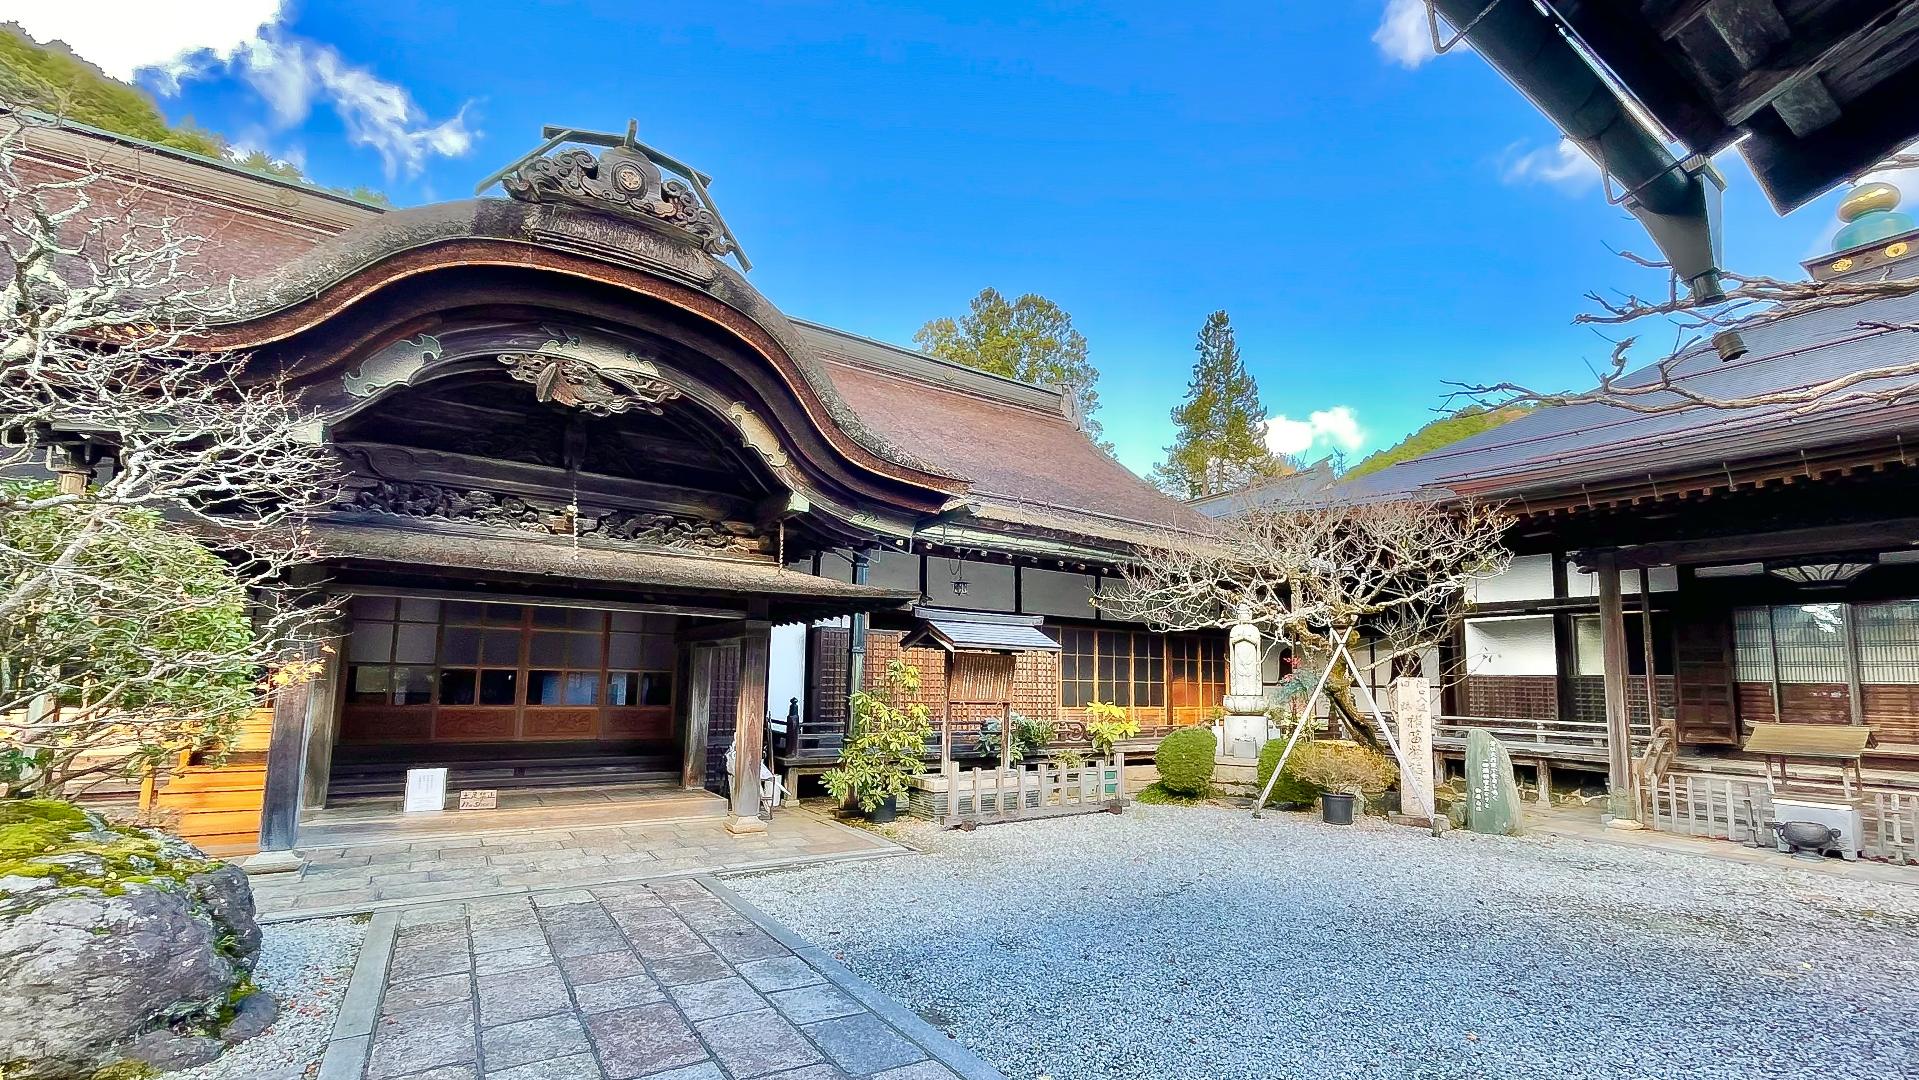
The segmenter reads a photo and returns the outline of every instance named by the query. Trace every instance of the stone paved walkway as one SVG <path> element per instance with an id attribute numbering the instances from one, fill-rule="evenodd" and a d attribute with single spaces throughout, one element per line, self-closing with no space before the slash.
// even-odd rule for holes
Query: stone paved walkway
<path id="1" fill-rule="evenodd" d="M 371 930 L 355 983 L 384 987 L 377 996 L 359 993 L 364 1033 L 355 1036 L 353 990 L 321 1074 L 322 1080 L 741 1080 L 847 1080 L 993 1080 L 999 1073 L 717 885 L 685 878 L 424 907 L 381 916 Z"/>
<path id="2" fill-rule="evenodd" d="M 264 875 L 253 879 L 257 909 L 265 922 L 356 913 L 445 901 L 690 875 L 895 854 L 904 850 L 869 832 L 844 825 L 797 806 L 776 811 L 766 833 L 742 836 L 727 833 L 721 818 L 508 830 L 300 849 L 308 864 L 298 873 Z"/>

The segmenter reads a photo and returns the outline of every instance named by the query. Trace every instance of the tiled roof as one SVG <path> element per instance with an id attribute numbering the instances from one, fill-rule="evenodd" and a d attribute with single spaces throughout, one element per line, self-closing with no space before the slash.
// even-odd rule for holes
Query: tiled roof
<path id="1" fill-rule="evenodd" d="M 971 481 L 974 493 L 992 500 L 1079 511 L 1106 520 L 1111 524 L 1194 530 L 1207 529 L 1206 520 L 1184 504 L 1170 498 L 1109 456 L 1060 412 L 1019 405 L 851 361 L 843 355 L 825 350 L 814 342 L 835 385 L 856 413 L 892 442 Z"/>
<path id="2" fill-rule="evenodd" d="M 1809 406 L 1762 406 L 1731 410 L 1701 407 L 1651 415 L 1600 403 L 1541 409 L 1492 430 L 1339 486 L 1342 496 L 1384 498 L 1420 491 L 1508 498 L 1724 465 L 1734 469 L 1743 461 L 1919 433 L 1919 395 L 1900 403 L 1855 402 Z M 1919 324 L 1919 296 L 1907 296 L 1806 313 L 1742 330 L 1749 352 L 1736 361 L 1724 362 L 1708 344 L 1685 352 L 1674 370 L 1693 390 L 1724 399 L 1806 387 L 1858 370 L 1919 360 L 1919 332 L 1866 330 L 1862 322 Z M 1655 369 L 1634 372 L 1627 381 L 1643 385 L 1657 380 Z"/>
<path id="3" fill-rule="evenodd" d="M 1061 392 L 988 374 L 822 325 L 793 324 L 859 422 L 936 471 L 969 481 L 985 518 L 1021 525 L 1041 516 L 1046 527 L 1109 541 L 1136 542 L 1161 529 L 1206 530 L 1207 520 L 1138 477 L 1102 450 L 1066 416 Z M 291 191 L 287 184 L 210 162 L 96 133 L 61 132 L 60 137 L 111 141 L 124 160 L 111 168 L 147 203 L 181 215 L 184 229 L 209 238 L 199 269 L 208 280 L 236 279 L 248 287 L 294 282 L 308 296 L 316 285 L 301 274 L 321 262 L 329 275 L 341 252 L 354 252 L 356 237 L 405 229 L 408 219 L 433 217 L 425 208 L 388 215 L 349 200 Z M 343 224 L 361 221 L 342 234 Z"/>

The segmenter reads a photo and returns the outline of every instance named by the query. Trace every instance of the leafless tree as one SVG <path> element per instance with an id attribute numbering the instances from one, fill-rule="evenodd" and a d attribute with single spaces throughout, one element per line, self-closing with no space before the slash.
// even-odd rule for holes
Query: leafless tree
<path id="1" fill-rule="evenodd" d="M 1695 362 L 1702 355 L 1718 360 L 1707 344 L 1712 340 L 1733 347 L 1742 333 L 1808 313 L 1842 309 L 1919 294 L 1919 276 L 1809 281 L 1726 273 L 1723 297 L 1703 302 L 1681 287 L 1668 264 L 1623 251 L 1622 257 L 1636 266 L 1662 272 L 1667 280 L 1664 295 L 1587 293 L 1594 308 L 1575 317 L 1574 324 L 1591 326 L 1608 334 L 1632 327 L 1636 332 L 1614 339 L 1606 365 L 1594 372 L 1596 385 L 1581 391 L 1545 391 L 1517 382 L 1453 383 L 1451 397 L 1489 406 L 1602 404 L 1651 415 L 1701 408 L 1728 409 L 1775 407 L 1794 414 L 1841 405 L 1888 404 L 1919 398 L 1919 352 L 1911 335 L 1919 332 L 1919 320 L 1873 318 L 1863 313 L 1856 326 L 1856 337 L 1886 337 L 1887 362 L 1766 390 L 1721 394 L 1712 392 L 1697 375 L 1712 370 Z M 1876 173 L 1919 168 L 1919 152 L 1901 152 L 1875 166 Z M 1647 333 L 1657 333 L 1663 353 L 1640 368 L 1636 346 Z"/>
<path id="2" fill-rule="evenodd" d="M 0 752 L 15 781 L 49 793 L 224 739 L 273 678 L 295 678 L 310 621 L 287 578 L 290 569 L 312 558 L 302 521 L 338 492 L 331 452 L 319 440 L 320 420 L 284 384 L 248 379 L 244 357 L 194 350 L 194 338 L 235 310 L 232 289 L 203 272 L 212 240 L 195 234 L 138 187 L 93 169 L 51 166 L 32 152 L 35 120 L 10 109 L 0 115 Z M 238 603 L 243 633 L 222 632 Z M 211 565 L 193 557 L 209 550 L 190 538 L 220 551 Z M 233 693 L 234 673 L 245 673 L 243 693 Z M 216 675 L 226 681 L 214 693 L 205 684 Z"/>
<path id="3" fill-rule="evenodd" d="M 1362 634 L 1374 643 L 1376 663 L 1390 665 L 1422 654 L 1449 636 L 1464 613 L 1472 580 L 1502 571 L 1511 558 L 1500 541 L 1512 519 L 1498 508 L 1470 502 L 1418 497 L 1387 501 L 1336 501 L 1260 507 L 1222 522 L 1222 535 L 1211 545 L 1163 545 L 1141 552 L 1117 593 L 1098 598 L 1103 611 L 1167 630 L 1222 628 L 1247 618 L 1275 641 L 1293 644 L 1309 658 L 1328 653 L 1333 634 Z"/>

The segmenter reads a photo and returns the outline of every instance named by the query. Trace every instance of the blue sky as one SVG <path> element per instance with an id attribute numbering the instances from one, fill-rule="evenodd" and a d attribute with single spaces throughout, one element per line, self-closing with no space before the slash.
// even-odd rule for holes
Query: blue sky
<path id="1" fill-rule="evenodd" d="M 1143 473 L 1160 457 L 1206 313 L 1227 309 L 1283 443 L 1365 454 L 1431 419 L 1448 379 L 1576 384 L 1609 346 L 1570 322 L 1588 289 L 1661 288 L 1608 250 L 1650 248 L 1631 218 L 1606 204 L 1589 164 L 1562 155 L 1554 129 L 1481 61 L 1465 51 L 1427 60 L 1417 0 L 1329 0 L 1315 4 L 733 2 L 724 4 L 367 2 L 0 0 L 0 19 L 14 19 L 155 92 L 163 109 L 300 164 L 324 184 L 379 186 L 402 204 L 468 196 L 475 181 L 534 146 L 546 122 L 617 131 L 636 117 L 642 138 L 715 176 L 713 194 L 755 264 L 753 283 L 787 313 L 903 344 L 926 318 L 958 313 L 982 286 L 1046 294 L 1072 313 L 1102 374 L 1103 420 L 1125 463 Z M 1726 157 L 1727 258 L 1735 270 L 1792 276 L 1830 233 L 1835 194 L 1780 220 L 1735 158 Z"/>

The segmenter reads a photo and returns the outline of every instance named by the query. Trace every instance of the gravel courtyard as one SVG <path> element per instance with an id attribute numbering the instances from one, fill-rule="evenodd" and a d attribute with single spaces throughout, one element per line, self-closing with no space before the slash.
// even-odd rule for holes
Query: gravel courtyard
<path id="1" fill-rule="evenodd" d="M 1919 1077 L 1919 888 L 1567 839 L 1428 835 L 1375 822 L 1340 830 L 1303 815 L 1251 816 L 1231 809 L 1133 806 L 1125 813 L 986 827 L 968 836 L 909 824 L 898 835 L 927 854 L 733 879 L 736 890 L 1018 1079 L 1383 1077 L 1870 1078 Z"/>

